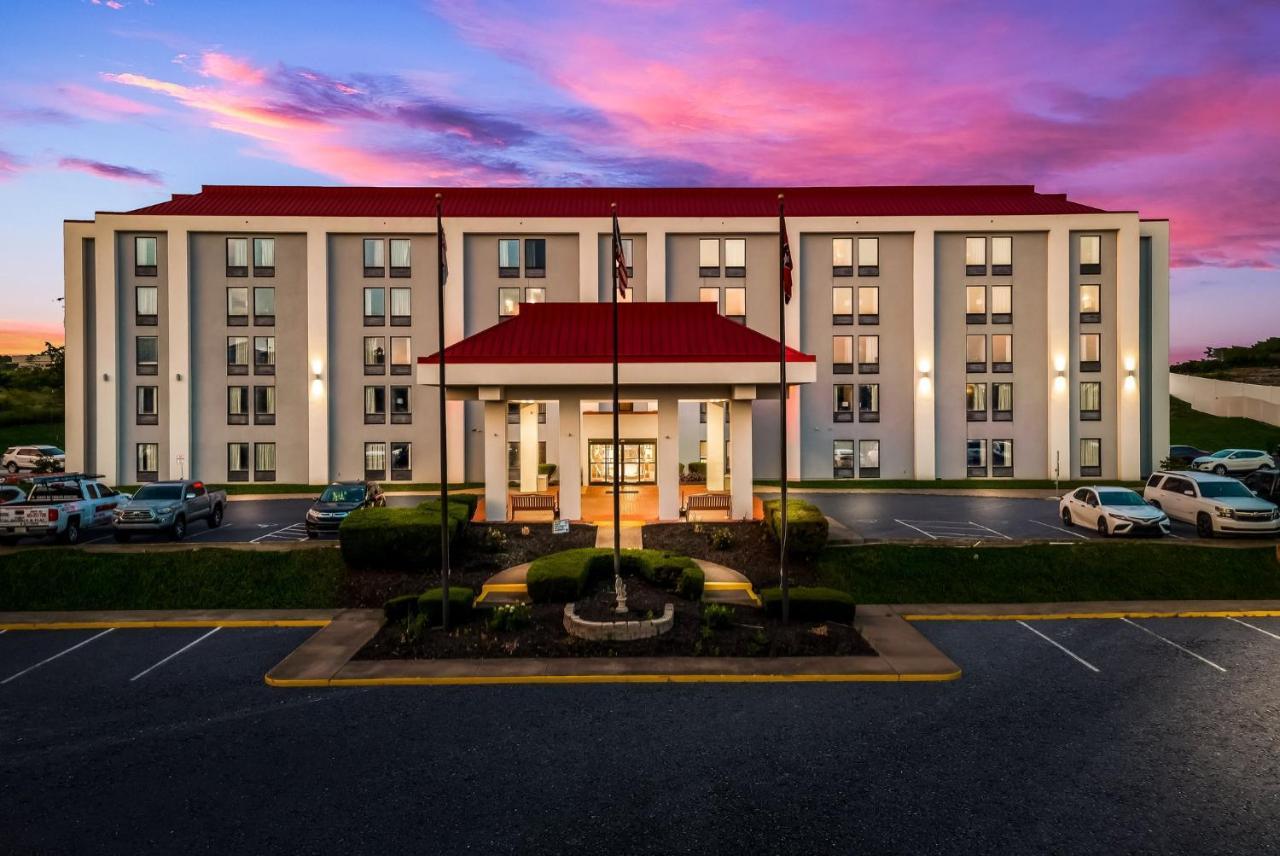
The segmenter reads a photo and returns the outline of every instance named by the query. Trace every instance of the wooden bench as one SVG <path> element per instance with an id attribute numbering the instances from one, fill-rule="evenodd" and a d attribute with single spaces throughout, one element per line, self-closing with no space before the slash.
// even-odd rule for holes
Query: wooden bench
<path id="1" fill-rule="evenodd" d="M 514 493 L 509 496 L 509 507 L 510 511 L 509 518 L 513 520 L 516 513 L 523 511 L 551 511 L 553 521 L 559 518 L 558 494 L 550 493 Z"/>
<path id="2" fill-rule="evenodd" d="M 691 520 L 690 515 L 695 512 L 714 511 L 723 511 L 727 515 L 731 514 L 731 495 L 726 493 L 699 493 L 688 495 L 685 500 L 685 504 L 680 510 L 680 516 Z"/>

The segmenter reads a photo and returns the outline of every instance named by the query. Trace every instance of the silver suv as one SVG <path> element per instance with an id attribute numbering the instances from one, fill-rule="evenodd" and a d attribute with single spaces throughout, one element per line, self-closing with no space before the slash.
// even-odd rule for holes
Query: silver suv
<path id="1" fill-rule="evenodd" d="M 1144 490 L 1144 499 L 1152 505 L 1163 510 L 1171 518 L 1193 524 L 1201 537 L 1210 538 L 1217 534 L 1280 534 L 1280 507 L 1257 496 L 1237 479 L 1196 471 L 1160 472 L 1150 475 Z"/>
<path id="2" fill-rule="evenodd" d="M 0 458 L 0 463 L 10 474 L 15 474 L 22 470 L 34 470 L 40 460 L 48 458 L 54 462 L 53 470 L 59 472 L 63 471 L 65 464 L 65 452 L 57 447 L 46 445 L 30 445 L 8 447 Z"/>

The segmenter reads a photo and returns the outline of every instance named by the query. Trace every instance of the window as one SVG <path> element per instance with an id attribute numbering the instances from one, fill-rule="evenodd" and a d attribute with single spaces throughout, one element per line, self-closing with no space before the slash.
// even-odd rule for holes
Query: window
<path id="1" fill-rule="evenodd" d="M 1079 288 L 1079 323 L 1100 323 L 1101 319 L 1100 284 L 1082 284 Z"/>
<path id="2" fill-rule="evenodd" d="M 983 439 L 968 439 L 966 443 L 966 463 L 968 476 L 986 477 L 987 473 L 987 441 Z"/>
<path id="3" fill-rule="evenodd" d="M 138 386 L 136 392 L 136 425 L 158 425 L 158 386 Z"/>
<path id="4" fill-rule="evenodd" d="M 137 375 L 156 375 L 158 371 L 158 338 L 154 336 L 138 336 L 135 341 L 135 371 Z"/>
<path id="5" fill-rule="evenodd" d="M 987 274 L 986 257 L 986 239 L 982 237 L 966 237 L 965 243 L 966 276 L 982 276 Z"/>
<path id="6" fill-rule="evenodd" d="M 227 375 L 241 375 L 248 374 L 249 368 L 249 342 L 248 337 L 240 336 L 229 336 L 227 340 Z"/>
<path id="7" fill-rule="evenodd" d="M 232 482 L 243 481 L 248 481 L 249 459 L 249 444 L 244 442 L 227 443 L 227 467 L 228 481 Z"/>
<path id="8" fill-rule="evenodd" d="M 833 478 L 854 478 L 856 474 L 855 465 L 854 440 L 834 440 L 833 445 Z"/>
<path id="9" fill-rule="evenodd" d="M 987 421 L 987 383 L 966 383 L 966 401 L 967 421 Z"/>
<path id="10" fill-rule="evenodd" d="M 1080 419 L 1084 421 L 1101 421 L 1101 383 L 1094 381 L 1086 381 L 1080 383 L 1079 401 Z"/>
<path id="11" fill-rule="evenodd" d="M 254 375 L 274 375 L 276 358 L 275 337 L 254 337 Z"/>
<path id="12" fill-rule="evenodd" d="M 385 373 L 386 358 L 385 341 L 384 337 L 363 337 L 363 355 L 364 375 L 379 375 Z"/>
<path id="13" fill-rule="evenodd" d="M 1013 274 L 1012 251 L 1012 236 L 996 236 L 991 238 L 991 253 L 992 275 L 997 276 L 1009 276 Z"/>
<path id="14" fill-rule="evenodd" d="M 719 239 L 711 238 L 699 239 L 699 277 L 720 277 L 720 254 Z"/>
<path id="15" fill-rule="evenodd" d="M 699 290 L 699 301 L 705 303 L 714 303 L 719 310 L 720 291 L 719 287 L 701 287 Z"/>
<path id="16" fill-rule="evenodd" d="M 227 390 L 227 425 L 247 425 L 249 420 L 248 391 L 248 386 L 229 386 Z"/>
<path id="17" fill-rule="evenodd" d="M 158 289 L 154 286 L 140 286 L 135 289 L 135 322 L 137 326 L 157 326 L 158 320 Z"/>
<path id="18" fill-rule="evenodd" d="M 1101 371 L 1100 334 L 1092 333 L 1080 334 L 1080 372 L 1096 372 Z"/>
<path id="19" fill-rule="evenodd" d="M 1096 275 L 1101 273 L 1101 235 L 1082 235 L 1079 239 L 1079 273 L 1083 275 Z"/>
<path id="20" fill-rule="evenodd" d="M 159 443 L 138 443 L 136 447 L 136 477 L 138 482 L 144 482 L 157 481 L 158 475 Z"/>
<path id="21" fill-rule="evenodd" d="M 992 421 L 1012 421 L 1013 415 L 1013 384 L 1009 382 L 992 383 L 991 397 L 992 401 Z"/>
<path id="22" fill-rule="evenodd" d="M 530 278 L 546 277 L 546 240 L 542 238 L 527 238 L 525 242 L 524 276 Z"/>
<path id="23" fill-rule="evenodd" d="M 991 450 L 991 475 L 997 477 L 1010 477 L 1014 475 L 1013 441 L 1008 439 L 995 439 L 990 442 Z"/>
<path id="24" fill-rule="evenodd" d="M 852 325 L 854 320 L 854 288 L 841 286 L 832 288 L 832 325 Z"/>
<path id="25" fill-rule="evenodd" d="M 273 277 L 275 270 L 275 238 L 253 238 L 254 270 L 254 277 Z"/>
<path id="26" fill-rule="evenodd" d="M 879 384 L 859 384 L 857 389 L 858 399 L 858 422 L 880 422 Z"/>
<path id="27" fill-rule="evenodd" d="M 986 293 L 986 286 L 966 286 L 966 323 L 973 324 L 985 324 L 987 320 Z"/>
<path id="28" fill-rule="evenodd" d="M 628 277 L 634 276 L 633 238 L 622 238 L 621 241 L 626 272 Z"/>
<path id="29" fill-rule="evenodd" d="M 832 337 L 832 354 L 833 374 L 852 374 L 854 370 L 853 361 L 853 337 L 848 335 L 837 335 Z"/>
<path id="30" fill-rule="evenodd" d="M 363 243 L 363 272 L 365 277 L 381 277 L 385 275 L 384 240 L 377 238 L 364 238 Z"/>
<path id="31" fill-rule="evenodd" d="M 724 292 L 724 315 L 730 319 L 745 324 L 746 319 L 745 296 L 745 287 L 725 287 Z"/>
<path id="32" fill-rule="evenodd" d="M 993 334 L 991 338 L 992 372 L 1013 372 L 1012 334 Z"/>
<path id="33" fill-rule="evenodd" d="M 518 315 L 521 291 L 520 287 L 504 287 L 499 289 L 499 319 L 514 317 Z"/>
<path id="34" fill-rule="evenodd" d="M 746 271 L 746 239 L 736 238 L 738 239 L 724 239 L 725 276 L 738 278 L 745 277 Z"/>
<path id="35" fill-rule="evenodd" d="M 391 477 L 392 481 L 410 481 L 412 476 L 412 465 L 411 442 L 391 442 L 390 447 L 390 455 Z"/>
<path id="36" fill-rule="evenodd" d="M 276 312 L 275 287 L 256 287 L 254 291 L 254 325 L 274 326 Z"/>
<path id="37" fill-rule="evenodd" d="M 411 326 L 411 288 L 390 288 L 390 321 L 392 326 Z"/>
<path id="38" fill-rule="evenodd" d="M 508 402 L 507 420 L 508 424 L 520 424 L 520 402 Z M 541 402 L 537 404 L 537 422 L 545 425 L 547 417 L 546 402 Z"/>
<path id="39" fill-rule="evenodd" d="M 247 238 L 226 238 L 226 276 L 231 277 L 244 277 L 248 275 L 248 260 L 249 246 Z"/>
<path id="40" fill-rule="evenodd" d="M 384 424 L 386 420 L 386 388 L 382 386 L 364 386 L 364 424 Z"/>
<path id="41" fill-rule="evenodd" d="M 406 238 L 394 238 L 389 240 L 390 260 L 390 276 L 395 277 L 407 277 L 411 275 L 411 240 Z"/>
<path id="42" fill-rule="evenodd" d="M 833 422 L 851 422 L 855 421 L 854 400 L 854 384 L 835 384 L 833 388 Z"/>
<path id="43" fill-rule="evenodd" d="M 997 285 L 990 288 L 990 298 L 991 322 L 995 324 L 1007 324 L 1012 323 L 1012 287 L 1007 285 Z"/>
<path id="44" fill-rule="evenodd" d="M 524 302 L 531 304 L 541 304 L 546 302 L 545 295 L 547 290 L 543 287 L 526 287 L 524 290 Z"/>
<path id="45" fill-rule="evenodd" d="M 391 365 L 390 374 L 395 375 L 403 375 L 410 374 L 412 362 L 410 337 L 391 337 Z"/>
<path id="46" fill-rule="evenodd" d="M 987 367 L 986 356 L 986 336 L 982 334 L 968 334 L 966 338 L 966 372 L 985 372 Z"/>
<path id="47" fill-rule="evenodd" d="M 254 444 L 254 480 L 259 481 L 275 481 L 276 475 L 276 444 L 272 442 Z"/>
<path id="48" fill-rule="evenodd" d="M 858 369 L 859 373 L 878 373 L 879 367 L 879 335 L 859 335 L 857 339 L 857 347 Z"/>
<path id="49" fill-rule="evenodd" d="M 386 479 L 386 470 L 387 444 L 383 442 L 368 442 L 364 444 L 365 479 Z"/>
<path id="50" fill-rule="evenodd" d="M 411 398 L 411 386 L 392 386 L 390 390 L 391 406 L 391 424 L 408 424 L 412 423 Z"/>
<path id="51" fill-rule="evenodd" d="M 249 300 L 249 289 L 245 287 L 228 287 L 227 292 L 227 326 L 248 326 Z"/>
<path id="52" fill-rule="evenodd" d="M 842 277 L 852 276 L 854 263 L 853 238 L 832 238 L 832 270 L 833 276 Z"/>
<path id="53" fill-rule="evenodd" d="M 507 461 L 508 465 L 508 479 L 513 482 L 518 481 L 520 476 L 520 443 L 517 441 L 508 443 Z M 613 475 L 607 459 L 604 464 L 592 464 L 593 472 L 598 472 L 601 481 L 608 481 Z M 538 441 L 538 465 L 546 464 L 546 441 Z M 612 444 L 608 443 L 605 447 L 608 451 L 607 454 L 612 455 Z M 626 452 L 624 446 L 624 457 Z"/>
<path id="54" fill-rule="evenodd" d="M 254 425 L 275 425 L 276 407 L 276 390 L 274 386 L 254 386 Z"/>
<path id="55" fill-rule="evenodd" d="M 385 289 L 378 287 L 363 288 L 363 308 L 364 326 L 379 326 L 385 324 Z"/>
<path id="56" fill-rule="evenodd" d="M 857 294 L 858 298 L 858 324 L 879 324 L 878 299 L 879 288 L 875 286 L 859 286 Z"/>
<path id="57" fill-rule="evenodd" d="M 1081 438 L 1079 443 L 1080 463 L 1080 476 L 1101 476 L 1101 438 Z"/>
<path id="58" fill-rule="evenodd" d="M 150 236 L 139 236 L 134 238 L 135 262 L 135 276 L 156 276 L 158 268 L 157 251 L 157 238 Z"/>
<path id="59" fill-rule="evenodd" d="M 878 276 L 879 272 L 878 249 L 878 237 L 859 237 L 858 242 L 858 276 Z"/>
<path id="60" fill-rule="evenodd" d="M 878 478 L 880 474 L 880 440 L 860 440 L 858 450 L 859 476 L 865 478 Z"/>
<path id="61" fill-rule="evenodd" d="M 520 252 L 518 239 L 499 239 L 498 243 L 499 257 L 499 276 L 509 278 L 518 277 L 520 273 Z"/>

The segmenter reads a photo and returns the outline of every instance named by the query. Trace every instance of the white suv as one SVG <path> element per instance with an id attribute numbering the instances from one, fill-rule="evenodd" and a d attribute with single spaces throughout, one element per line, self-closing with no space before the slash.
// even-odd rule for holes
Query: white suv
<path id="1" fill-rule="evenodd" d="M 1232 478 L 1195 471 L 1155 472 L 1148 479 L 1143 496 L 1151 504 L 1161 509 L 1171 518 L 1195 525 L 1198 534 L 1205 539 L 1220 534 L 1280 534 L 1280 507 L 1258 497 L 1239 481 Z"/>
<path id="2" fill-rule="evenodd" d="M 33 470 L 40 459 L 44 458 L 52 458 L 55 462 L 55 471 L 62 471 L 65 465 L 65 452 L 60 448 L 44 445 L 8 447 L 0 458 L 0 463 L 10 474 L 15 474 L 21 470 Z"/>
<path id="3" fill-rule="evenodd" d="M 1246 449 L 1223 449 L 1209 455 L 1196 458 L 1191 462 L 1190 469 L 1214 473 L 1220 476 L 1237 473 L 1250 473 L 1258 469 L 1275 466 L 1274 460 L 1263 451 Z"/>

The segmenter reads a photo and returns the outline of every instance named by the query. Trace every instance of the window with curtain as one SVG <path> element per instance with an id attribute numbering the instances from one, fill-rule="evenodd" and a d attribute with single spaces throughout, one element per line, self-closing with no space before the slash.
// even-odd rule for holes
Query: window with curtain
<path id="1" fill-rule="evenodd" d="M 273 473 L 276 469 L 276 444 L 272 442 L 254 444 L 254 455 L 255 471 L 262 473 Z"/>
<path id="2" fill-rule="evenodd" d="M 498 243 L 499 265 L 499 276 L 519 276 L 520 268 L 520 252 L 518 239 L 499 239 Z"/>
<path id="3" fill-rule="evenodd" d="M 833 413 L 838 414 L 846 413 L 851 414 L 854 412 L 854 386 L 851 384 L 837 384 L 833 386 L 833 394 L 834 398 L 833 407 Z"/>
<path id="4" fill-rule="evenodd" d="M 853 248 L 854 244 L 852 238 L 832 238 L 833 276 L 851 276 L 853 272 L 854 260 Z"/>
<path id="5" fill-rule="evenodd" d="M 1081 438 L 1080 443 L 1080 464 L 1082 468 L 1100 468 L 1101 446 L 1101 442 L 1100 438 Z"/>
<path id="6" fill-rule="evenodd" d="M 249 444 L 244 442 L 228 443 L 228 454 L 227 458 L 228 466 L 228 471 L 234 473 L 244 473 L 248 471 L 249 455 Z"/>
<path id="7" fill-rule="evenodd" d="M 858 463 L 861 474 L 867 477 L 878 477 L 880 467 L 880 440 L 859 440 L 859 458 Z"/>
<path id="8" fill-rule="evenodd" d="M 720 289 L 717 287 L 703 287 L 699 289 L 699 301 L 705 303 L 714 303 L 719 309 L 720 293 Z"/>
<path id="9" fill-rule="evenodd" d="M 1100 363 L 1100 334 L 1090 333 L 1080 335 L 1080 359 L 1082 364 L 1096 364 Z"/>
<path id="10" fill-rule="evenodd" d="M 136 414 L 140 416 L 153 416 L 158 414 L 158 386 L 139 386 L 137 389 Z"/>
<path id="11" fill-rule="evenodd" d="M 878 255 L 878 237 L 859 237 L 858 242 L 858 263 L 859 275 L 877 275 L 879 266 Z"/>
<path id="12" fill-rule="evenodd" d="M 965 256 L 966 272 L 971 275 L 986 273 L 986 239 L 982 237 L 966 237 L 965 242 Z"/>
<path id="13" fill-rule="evenodd" d="M 262 366 L 274 366 L 276 361 L 276 356 L 275 337 L 254 337 L 255 365 Z"/>
<path id="14" fill-rule="evenodd" d="M 990 290 L 990 307 L 994 320 L 1001 318 L 1006 321 L 1010 319 L 1012 312 L 1012 286 L 992 286 Z"/>
<path id="15" fill-rule="evenodd" d="M 411 267 L 411 240 L 406 238 L 394 238 L 389 240 L 390 260 L 390 267 L 397 272 L 408 272 Z"/>
<path id="16" fill-rule="evenodd" d="M 879 365 L 879 335 L 859 335 L 857 342 L 858 362 L 862 367 Z"/>
<path id="17" fill-rule="evenodd" d="M 971 413 L 981 412 L 985 414 L 987 409 L 987 383 L 966 383 L 966 409 Z"/>
<path id="18" fill-rule="evenodd" d="M 363 265 L 366 275 L 381 275 L 385 268 L 384 243 L 383 239 L 377 238 L 364 238 L 363 243 Z"/>
<path id="19" fill-rule="evenodd" d="M 385 415 L 386 411 L 386 391 L 385 387 L 379 386 L 364 386 L 365 416 L 378 416 Z"/>
<path id="20" fill-rule="evenodd" d="M 524 291 L 524 302 L 531 304 L 535 303 L 540 304 L 546 302 L 545 297 L 546 291 L 544 287 L 526 287 Z"/>
<path id="21" fill-rule="evenodd" d="M 836 368 L 836 373 L 851 373 L 854 353 L 853 342 L 853 337 L 848 335 L 837 335 L 832 337 L 832 361 Z M 847 367 L 842 371 L 840 367 Z"/>
<path id="22" fill-rule="evenodd" d="M 1013 441 L 1006 439 L 991 440 L 991 461 L 993 469 L 1012 469 L 1014 465 L 1013 462 Z"/>
<path id="23" fill-rule="evenodd" d="M 547 264 L 546 249 L 546 239 L 540 238 L 526 238 L 525 243 L 525 268 L 524 272 L 526 277 L 544 277 Z"/>
<path id="24" fill-rule="evenodd" d="M 366 319 L 380 319 L 385 317 L 385 289 L 379 288 L 363 288 L 364 315 Z"/>
<path id="25" fill-rule="evenodd" d="M 249 341 L 247 337 L 239 336 L 227 337 L 227 360 L 229 366 L 247 366 L 249 363 Z"/>
<path id="26" fill-rule="evenodd" d="M 387 461 L 387 447 L 385 442 L 370 442 L 365 444 L 365 469 L 367 474 L 374 474 L 385 473 Z"/>
<path id="27" fill-rule="evenodd" d="M 249 253 L 249 244 L 247 238 L 228 238 L 226 242 L 226 260 L 227 274 L 244 276 L 247 272 Z"/>
<path id="28" fill-rule="evenodd" d="M 994 275 L 1012 275 L 1012 236 L 996 236 L 991 238 L 991 261 Z"/>
<path id="29" fill-rule="evenodd" d="M 1097 416 L 1101 410 L 1101 383 L 1093 381 L 1080 382 L 1079 405 L 1082 416 L 1090 415 Z"/>
<path id="30" fill-rule="evenodd" d="M 739 287 L 725 287 L 724 292 L 724 316 L 738 320 L 745 320 L 746 311 L 745 306 L 745 288 Z"/>
<path id="31" fill-rule="evenodd" d="M 986 309 L 986 290 L 985 286 L 966 286 L 966 315 L 982 315 L 985 319 Z"/>
<path id="32" fill-rule="evenodd" d="M 364 365 L 372 367 L 385 365 L 386 359 L 386 354 L 383 337 L 364 337 Z"/>
<path id="33" fill-rule="evenodd" d="M 632 238 L 622 238 L 621 243 L 624 259 L 624 264 L 629 276 L 634 275 L 634 265 L 633 244 L 634 242 Z"/>
<path id="34" fill-rule="evenodd" d="M 227 314 L 229 318 L 247 319 L 249 308 L 249 289 L 245 287 L 232 287 L 227 289 Z"/>
<path id="35" fill-rule="evenodd" d="M 981 364 L 985 367 L 986 359 L 986 336 L 983 334 L 970 334 L 966 336 L 966 362 L 969 364 Z"/>
<path id="36" fill-rule="evenodd" d="M 254 314 L 258 317 L 274 318 L 276 312 L 275 287 L 259 287 L 254 289 Z"/>
<path id="37" fill-rule="evenodd" d="M 736 277 L 745 276 L 746 260 L 746 240 L 739 238 L 726 238 L 724 244 L 725 276 Z"/>
<path id="38" fill-rule="evenodd" d="M 1079 305 L 1080 321 L 1086 323 L 1099 323 L 1101 319 L 1101 303 L 1100 292 L 1101 286 L 1097 284 L 1081 284 L 1079 288 Z"/>
<path id="39" fill-rule="evenodd" d="M 852 478 L 855 474 L 855 463 L 854 440 L 834 440 L 833 445 L 833 476 L 839 478 Z"/>
<path id="40" fill-rule="evenodd" d="M 158 263 L 157 238 L 152 236 L 139 236 L 134 239 L 135 259 L 135 274 L 144 276 L 155 275 Z"/>
<path id="41" fill-rule="evenodd" d="M 147 478 L 149 480 L 154 479 L 159 470 L 159 443 L 139 443 L 136 447 L 136 467 L 139 479 Z"/>
<path id="42" fill-rule="evenodd" d="M 970 439 L 966 441 L 966 456 L 967 466 L 971 468 L 985 468 L 986 464 L 987 446 L 987 441 L 984 439 Z"/>
<path id="43" fill-rule="evenodd" d="M 505 287 L 499 289 L 499 318 L 515 317 L 518 313 L 521 294 L 521 289 L 517 287 Z"/>
<path id="44" fill-rule="evenodd" d="M 853 325 L 854 303 L 854 291 L 852 287 L 839 286 L 832 289 L 832 320 L 835 325 Z"/>
<path id="45" fill-rule="evenodd" d="M 412 364 L 411 351 L 411 341 L 410 337 L 391 337 L 391 363 L 393 367 L 408 367 Z"/>
<path id="46" fill-rule="evenodd" d="M 153 286 L 142 286 L 135 289 L 136 311 L 136 316 L 154 319 L 158 314 L 158 289 Z"/>
<path id="47" fill-rule="evenodd" d="M 391 310 L 390 312 L 393 322 L 397 319 L 406 319 L 411 317 L 411 288 L 390 288 L 390 294 Z"/>
<path id="48" fill-rule="evenodd" d="M 137 374 L 155 374 L 158 363 L 158 338 L 154 336 L 138 336 L 135 341 L 136 356 L 135 361 Z"/>
<path id="49" fill-rule="evenodd" d="M 253 244 L 254 260 L 255 274 L 260 275 L 268 270 L 273 271 L 275 266 L 275 238 L 253 238 Z"/>
<path id="50" fill-rule="evenodd" d="M 248 388 L 244 386 L 230 386 L 227 390 L 227 406 L 228 424 L 247 424 L 247 418 L 249 413 L 248 402 Z"/>
<path id="51" fill-rule="evenodd" d="M 276 390 L 274 386 L 254 386 L 254 411 L 256 415 L 267 415 L 274 416 L 276 412 Z"/>
<path id="52" fill-rule="evenodd" d="M 879 396 L 879 384 L 858 384 L 858 409 L 860 421 L 879 421 L 868 418 L 874 416 L 878 417 L 880 409 Z"/>
<path id="53" fill-rule="evenodd" d="M 874 323 L 869 319 L 878 318 L 878 296 L 879 288 L 875 286 L 858 286 L 858 315 L 862 323 Z"/>
<path id="54" fill-rule="evenodd" d="M 992 362 L 996 364 L 1012 364 L 1013 360 L 1012 342 L 1012 338 L 1011 334 L 992 334 L 991 338 Z"/>
<path id="55" fill-rule="evenodd" d="M 1013 384 L 1008 382 L 992 383 L 992 407 L 993 411 L 1000 412 L 1011 413 L 1013 409 Z"/>
<path id="56" fill-rule="evenodd" d="M 1101 235 L 1080 235 L 1079 240 L 1079 262 L 1081 274 L 1100 274 Z"/>

